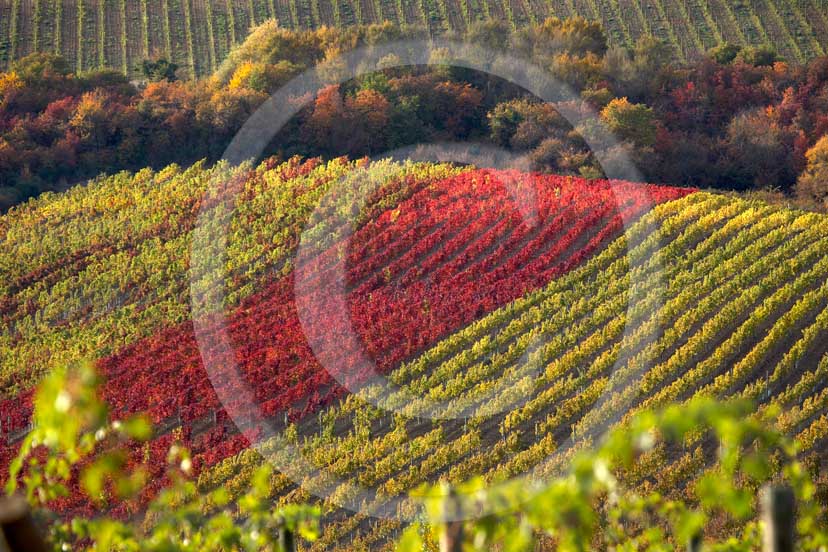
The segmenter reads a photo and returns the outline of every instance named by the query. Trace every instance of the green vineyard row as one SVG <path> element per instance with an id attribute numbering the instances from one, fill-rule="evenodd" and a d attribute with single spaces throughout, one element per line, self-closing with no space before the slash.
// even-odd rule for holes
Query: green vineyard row
<path id="1" fill-rule="evenodd" d="M 470 24 L 491 18 L 507 22 L 515 28 L 554 16 L 563 17 L 578 15 L 602 23 L 612 45 L 631 46 L 641 35 L 653 35 L 670 43 L 677 60 L 691 60 L 721 42 L 771 46 L 789 61 L 803 62 L 828 51 L 828 4 L 823 0 L 744 0 L 734 3 L 718 0 L 654 0 L 646 2 L 635 0 L 549 0 L 542 2 L 520 0 L 244 0 L 9 0 L 0 3 L 0 70 L 33 51 L 55 52 L 65 57 L 80 71 L 107 67 L 138 77 L 140 63 L 149 57 L 169 57 L 193 77 L 211 73 L 228 54 L 233 45 L 243 41 L 252 27 L 271 17 L 290 28 L 367 24 L 385 21 L 422 26 L 435 35 L 450 30 L 463 32 Z"/>
<path id="2" fill-rule="evenodd" d="M 619 239 L 573 272 L 467 326 L 396 369 L 389 377 L 402 391 L 383 396 L 383 406 L 396 408 L 395 415 L 369 404 L 380 396 L 380 388 L 370 387 L 319 414 L 318 421 L 290 426 L 259 451 L 278 467 L 292 460 L 282 444 L 292 442 L 317 470 L 298 483 L 276 474 L 271 485 L 284 502 L 313 499 L 313 490 L 325 493 L 331 511 L 362 487 L 377 490 L 363 510 L 392 503 L 401 513 L 411 506 L 404 496 L 420 484 L 441 477 L 458 482 L 480 474 L 492 483 L 526 473 L 539 477 L 557 471 L 578 450 L 598 440 L 607 428 L 645 409 L 701 395 L 751 398 L 763 409 L 781 406 L 780 428 L 795 437 L 804 452 L 820 447 L 828 436 L 828 388 L 825 383 L 828 370 L 828 234 L 821 215 L 785 210 L 755 202 L 701 192 L 656 207 Z M 657 449 L 641 462 L 641 472 L 660 474 L 646 484 L 671 490 L 698 477 L 708 466 L 700 436 L 687 442 L 681 454 Z M 346 542 L 351 551 L 386 542 L 400 527 L 399 521 L 333 515 L 318 550 Z M 204 490 L 220 485 L 241 490 L 262 457 L 248 450 L 201 473 L 199 484 Z M 442 401 L 447 416 L 465 413 L 462 421 L 423 420 L 424 406 L 410 396 Z"/>
<path id="3" fill-rule="evenodd" d="M 50 368 L 109 352 L 189 317 L 188 271 L 193 229 L 205 191 L 228 170 L 221 166 L 206 169 L 197 164 L 185 170 L 173 166 L 157 173 L 149 170 L 103 178 L 60 195 L 47 194 L 3 219 L 0 230 L 5 246 L 0 258 L 0 268 L 9 278 L 0 285 L 2 317 L 7 329 L 0 338 L 0 385 L 6 393 L 28 388 Z M 242 194 L 256 195 L 254 200 L 240 204 L 228 231 L 226 302 L 234 305 L 253 293 L 266 271 L 271 276 L 288 273 L 302 225 L 325 192 L 358 164 L 340 159 L 321 164 L 313 160 L 302 163 L 295 159 L 276 166 L 266 163 L 255 170 L 235 168 L 235 177 L 243 177 Z M 382 209 L 386 203 L 394 204 L 426 183 L 455 174 L 461 170 L 447 165 L 379 162 L 372 169 L 388 194 L 369 208 Z M 38 240 L 39 207 L 46 204 L 56 230 Z M 21 372 L 20 366 L 37 367 Z"/>

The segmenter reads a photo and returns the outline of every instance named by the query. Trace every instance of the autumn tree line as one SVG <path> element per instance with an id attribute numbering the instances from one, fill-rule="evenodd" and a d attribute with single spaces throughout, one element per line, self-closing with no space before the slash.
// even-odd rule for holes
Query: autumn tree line
<path id="1" fill-rule="evenodd" d="M 676 64 L 666 43 L 644 37 L 631 49 L 609 47 L 601 25 L 581 19 L 551 19 L 515 30 L 498 22 L 477 23 L 457 38 L 533 61 L 570 86 L 579 97 L 577 109 L 597 113 L 618 140 L 603 144 L 589 120 L 574 127 L 555 108 L 514 85 L 492 76 L 444 65 L 387 69 L 343 84 L 328 84 L 273 141 L 267 153 L 283 157 L 296 155 L 329 157 L 375 155 L 407 145 L 439 141 L 483 142 L 527 154 L 536 170 L 600 178 L 617 161 L 631 159 L 647 181 L 742 191 L 757 191 L 824 208 L 828 194 L 828 125 L 828 57 L 817 58 L 805 65 L 786 64 L 771 50 L 722 45 L 690 64 Z M 211 77 L 193 81 L 176 78 L 175 67 L 162 59 L 144 62 L 145 80 L 132 82 L 112 71 L 75 74 L 61 57 L 37 53 L 16 62 L 7 73 L 0 73 L 0 206 L 3 210 L 44 191 L 57 190 L 103 173 L 218 159 L 244 121 L 275 91 L 309 67 L 319 66 L 324 81 L 339 82 L 341 70 L 337 60 L 340 53 L 404 38 L 427 38 L 422 29 L 385 24 L 338 29 L 288 30 L 271 20 L 257 27 Z"/>

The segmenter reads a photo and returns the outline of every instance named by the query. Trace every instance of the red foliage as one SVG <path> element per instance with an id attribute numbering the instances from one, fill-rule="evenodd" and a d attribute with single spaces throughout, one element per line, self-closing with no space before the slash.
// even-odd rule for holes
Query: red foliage
<path id="1" fill-rule="evenodd" d="M 195 450 L 196 466 L 209 465 L 237 452 L 261 434 L 257 430 L 233 435 L 224 424 L 227 415 L 244 416 L 258 406 L 262 416 L 280 422 L 286 415 L 295 421 L 348 393 L 320 363 L 309 345 L 308 330 L 321 355 L 336 352 L 340 378 L 359 386 L 371 372 L 361 361 L 370 357 L 379 372 L 384 374 L 452 332 L 575 267 L 622 232 L 623 220 L 637 217 L 655 203 L 678 198 L 691 190 L 580 179 L 480 170 L 435 183 L 355 231 L 345 256 L 338 255 L 344 244 L 336 244 L 316 257 L 299 263 L 299 272 L 269 283 L 227 316 L 226 322 L 233 350 L 229 351 L 238 364 L 238 372 L 227 366 L 210 382 L 201 357 L 222 352 L 219 339 L 213 339 L 218 322 L 208 328 L 205 352 L 199 349 L 191 322 L 167 329 L 98 362 L 107 379 L 104 395 L 116 413 L 147 412 L 156 423 L 181 413 L 185 444 Z M 329 279 L 337 268 L 345 271 L 347 313 L 336 317 L 329 310 L 338 300 Z M 150 446 L 152 479 L 161 480 L 169 434 Z M 3 420 L 9 414 L 18 425 L 29 416 L 28 396 L 0 404 Z M 217 427 L 195 438 L 189 438 L 189 424 L 219 410 Z M 305 320 L 321 322 L 304 329 L 296 309 L 308 308 Z M 297 301 L 295 279 L 304 276 L 302 287 L 310 294 Z M 221 384 L 224 396 L 240 398 L 220 404 L 214 387 Z M 251 389 L 257 405 L 244 404 L 244 389 Z M 1 458 L 5 464 L 15 447 L 4 447 Z"/>

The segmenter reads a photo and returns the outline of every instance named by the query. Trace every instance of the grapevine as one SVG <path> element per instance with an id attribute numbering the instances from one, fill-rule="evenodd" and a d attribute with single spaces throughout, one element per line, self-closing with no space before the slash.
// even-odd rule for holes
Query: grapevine
<path id="1" fill-rule="evenodd" d="M 334 21 L 336 28 L 342 28 L 343 26 L 340 9 L 340 0 L 330 0 L 332 4 L 332 9 L 333 13 Z"/>
<path id="2" fill-rule="evenodd" d="M 232 0 L 226 0 L 226 5 L 228 17 L 228 25 L 230 36 L 230 43 L 231 47 L 237 44 L 236 27 L 236 23 L 234 10 L 234 6 Z M 291 0 L 291 4 L 292 10 L 295 0 Z"/>
<path id="3" fill-rule="evenodd" d="M 293 29 L 300 29 L 299 17 L 298 4 L 297 5 L 298 0 L 290 0 L 289 3 L 290 10 L 293 27 Z"/>
<path id="4" fill-rule="evenodd" d="M 164 42 L 165 52 L 168 60 L 172 60 L 172 35 L 170 25 L 170 19 L 169 0 L 162 0 L 162 19 Z"/>
<path id="5" fill-rule="evenodd" d="M 121 38 L 120 42 L 121 47 L 122 67 L 122 72 L 127 75 L 129 74 L 128 51 L 127 22 L 127 13 L 126 0 L 119 0 L 121 17 L 120 19 L 121 25 L 121 32 L 120 34 Z"/>
<path id="6" fill-rule="evenodd" d="M 317 0 L 310 0 L 311 12 L 311 19 L 312 17 L 311 26 L 312 28 L 321 25 L 322 19 L 320 15 L 319 9 L 319 5 Z M 381 11 L 379 8 L 379 0 L 376 0 L 375 4 L 377 8 L 377 15 L 382 21 L 381 15 Z"/>
<path id="7" fill-rule="evenodd" d="M 262 459 L 248 450 L 249 439 L 235 429 L 205 373 L 188 318 L 188 243 L 205 190 L 214 177 L 239 179 L 243 197 L 229 226 L 226 272 L 199 283 L 203 291 L 225 288 L 228 325 L 238 346 L 239 377 L 226 385 L 251 387 L 261 410 L 318 470 L 299 489 L 283 475 L 271 479 L 271 491 L 282 500 L 310 497 L 309 489 L 339 478 L 330 496 L 346 499 L 358 484 L 380 490 L 372 505 L 381 506 L 439 475 L 456 482 L 480 474 L 492 482 L 536 470 L 538 476 L 555 471 L 608 428 L 653 405 L 700 395 L 737 396 L 754 399 L 786 410 L 777 423 L 809 450 L 828 438 L 825 336 L 828 326 L 828 233 L 824 215 L 792 211 L 751 200 L 666 187 L 523 174 L 518 191 L 503 188 L 514 173 L 423 164 L 382 162 L 371 165 L 382 185 L 362 212 L 347 215 L 355 228 L 346 248 L 341 227 L 322 218 L 305 228 L 321 198 L 359 165 L 350 161 L 292 161 L 237 168 L 195 166 L 112 176 L 62 195 L 35 199 L 3 218 L 15 228 L 0 248 L 0 262 L 9 277 L 0 286 L 9 335 L 0 335 L 0 383 L 8 393 L 0 412 L 5 428 L 24 428 L 31 411 L 29 390 L 49 366 L 93 355 L 107 379 L 104 395 L 118 413 L 145 411 L 167 429 L 136 454 L 159 460 L 173 438 L 182 438 L 193 450 L 200 491 L 223 486 L 236 497 Z M 360 397 L 346 393 L 314 359 L 295 313 L 293 260 L 300 235 L 311 238 L 310 284 L 343 268 L 348 286 L 348 312 L 360 342 L 393 384 L 408 391 L 384 396 L 394 415 L 367 403 L 383 390 L 368 384 Z M 678 455 L 656 448 L 640 460 L 659 475 L 646 484 L 665 489 L 693 483 L 707 468 L 698 435 Z M 322 542 L 383 543 L 395 524 L 363 524 L 356 518 L 334 522 Z M 453 425 L 419 420 L 425 401 L 411 396 L 445 401 L 450 414 L 463 414 L 464 422 Z M 262 443 L 263 456 L 277 464 L 288 460 L 277 441 Z M 528 225 L 515 207 L 532 199 L 538 224 Z M 51 233 L 41 231 L 44 213 L 63 223 Z M 352 199 L 369 188 L 357 181 L 354 189 L 343 187 Z M 330 297 L 323 288 L 314 292 L 321 309 Z M 341 336 L 343 328 L 332 319 L 324 329 Z M 4 463 L 15 451 L 14 443 L 0 449 Z M 632 468 L 629 477 L 637 482 L 644 470 Z M 365 375 L 352 365 L 355 384 Z M 352 343 L 340 344 L 347 359 Z M 30 275 L 49 274 L 47 282 Z"/>
<path id="8" fill-rule="evenodd" d="M 148 59 L 150 55 L 149 24 L 148 6 L 147 4 L 148 0 L 141 0 L 141 33 L 143 45 L 143 55 L 145 59 Z"/>
<path id="9" fill-rule="evenodd" d="M 102 68 L 106 67 L 105 44 L 106 46 L 106 28 L 105 7 L 107 0 L 98 0 L 97 27 L 98 42 L 97 46 L 98 58 L 98 67 Z"/>
<path id="10" fill-rule="evenodd" d="M 802 62 L 808 59 L 802 51 L 798 43 L 791 34 L 788 26 L 782 18 L 775 6 L 773 1 L 767 1 L 766 4 L 771 17 L 781 30 L 785 37 L 785 40 L 789 45 L 795 56 L 797 61 Z"/>
<path id="11" fill-rule="evenodd" d="M 357 25 L 366 23 L 363 17 L 361 2 L 361 0 L 353 0 L 352 2 L 353 8 L 355 15 Z M 425 0 L 420 0 L 423 1 Z"/>
<path id="12" fill-rule="evenodd" d="M 84 45 L 83 34 L 83 27 L 85 19 L 86 4 L 84 0 L 78 0 L 77 23 L 77 66 L 76 73 L 82 73 L 84 69 L 84 65 L 83 60 L 84 54 L 83 43 Z"/>
<path id="13" fill-rule="evenodd" d="M 12 61 L 16 58 L 18 45 L 19 22 L 20 0 L 12 0 L 11 7 L 10 38 L 9 61 Z"/>
<path id="14" fill-rule="evenodd" d="M 41 7 L 41 0 L 34 0 L 34 9 L 32 27 L 32 32 L 33 50 L 38 52 L 39 48 L 39 41 L 40 27 L 42 18 Z"/>
<path id="15" fill-rule="evenodd" d="M 207 23 L 208 52 L 209 58 L 210 68 L 212 72 L 215 72 L 217 65 L 216 42 L 213 21 L 213 17 L 212 0 L 205 0 L 205 4 Z"/>
<path id="16" fill-rule="evenodd" d="M 257 23 L 256 19 L 255 8 L 253 0 L 248 0 L 247 5 L 248 10 L 249 26 L 251 27 L 256 25 Z"/>
<path id="17" fill-rule="evenodd" d="M 63 4 L 62 0 L 54 0 L 55 25 L 54 38 L 54 52 L 59 55 L 62 53 L 62 30 L 63 8 Z"/>
<path id="18" fill-rule="evenodd" d="M 194 54 L 194 43 L 192 31 L 192 24 L 190 0 L 182 0 L 184 16 L 185 37 L 188 57 L 188 64 L 191 76 L 195 78 L 196 72 L 196 66 Z"/>

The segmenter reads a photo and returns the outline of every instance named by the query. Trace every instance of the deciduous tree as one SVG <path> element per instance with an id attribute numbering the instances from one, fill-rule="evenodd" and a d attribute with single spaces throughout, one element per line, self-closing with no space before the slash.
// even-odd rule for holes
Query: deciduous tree
<path id="1" fill-rule="evenodd" d="M 822 208 L 828 207 L 828 135 L 823 137 L 806 153 L 807 165 L 805 170 L 799 177 L 796 186 L 796 193 L 801 199 L 818 204 Z"/>

